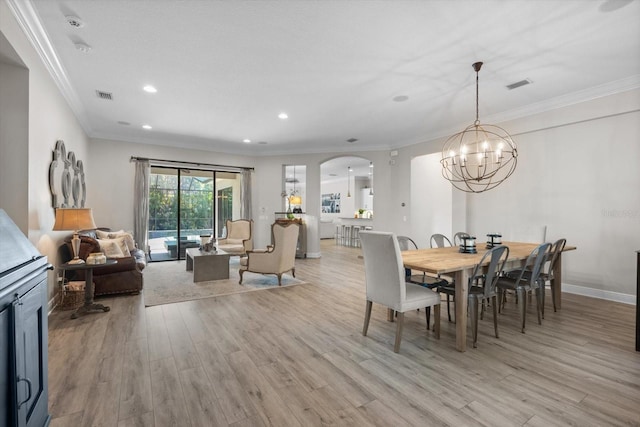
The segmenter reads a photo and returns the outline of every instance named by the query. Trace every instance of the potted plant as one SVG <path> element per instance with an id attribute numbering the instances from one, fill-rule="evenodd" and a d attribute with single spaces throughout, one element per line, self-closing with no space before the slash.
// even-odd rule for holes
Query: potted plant
<path id="1" fill-rule="evenodd" d="M 363 218 L 363 215 L 365 211 L 364 209 L 360 209 L 358 210 L 359 218 Z"/>

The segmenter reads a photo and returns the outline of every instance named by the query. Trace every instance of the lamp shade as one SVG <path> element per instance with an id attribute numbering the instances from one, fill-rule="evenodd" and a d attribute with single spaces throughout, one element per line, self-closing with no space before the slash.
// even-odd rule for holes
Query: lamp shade
<path id="1" fill-rule="evenodd" d="M 289 203 L 293 205 L 298 205 L 302 204 L 302 201 L 301 196 L 297 195 L 293 195 L 289 197 Z"/>
<path id="2" fill-rule="evenodd" d="M 73 231 L 85 229 L 92 229 L 96 228 L 93 217 L 91 208 L 57 208 L 55 214 L 55 222 L 53 228 L 54 231 L 72 230 Z"/>

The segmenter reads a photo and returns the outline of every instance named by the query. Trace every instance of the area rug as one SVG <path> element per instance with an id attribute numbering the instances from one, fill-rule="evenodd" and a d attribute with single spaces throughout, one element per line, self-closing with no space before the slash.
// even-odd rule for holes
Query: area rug
<path id="1" fill-rule="evenodd" d="M 230 263 L 230 278 L 223 280 L 193 282 L 193 273 L 186 270 L 186 261 L 173 261 L 149 263 L 144 270 L 144 283 L 143 294 L 145 306 L 151 306 L 235 294 L 279 287 L 277 277 L 273 275 L 263 275 L 248 272 L 244 273 L 243 284 L 239 284 L 238 262 L 236 257 L 232 257 Z M 282 287 L 292 286 L 305 283 L 285 273 L 282 277 Z"/>

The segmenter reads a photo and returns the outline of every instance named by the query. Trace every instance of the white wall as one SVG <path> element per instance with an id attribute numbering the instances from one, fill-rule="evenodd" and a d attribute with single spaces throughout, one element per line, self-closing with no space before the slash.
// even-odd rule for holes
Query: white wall
<path id="1" fill-rule="evenodd" d="M 27 236 L 40 252 L 54 265 L 58 264 L 58 247 L 68 232 L 51 232 L 55 216 L 48 185 L 48 171 L 56 141 L 60 139 L 64 140 L 68 151 L 75 151 L 77 159 L 83 160 L 85 167 L 90 165 L 90 161 L 87 157 L 88 140 L 72 111 L 34 49 L 17 23 L 5 0 L 0 0 L 0 31 L 8 44 L 28 70 L 28 140 L 11 142 L 28 144 L 27 159 L 21 159 L 9 169 L 0 168 L 0 181 L 11 181 L 15 186 L 15 191 L 21 191 L 28 201 L 28 208 L 20 207 L 16 222 L 21 223 L 27 221 Z M 50 299 L 57 291 L 55 279 L 56 273 L 51 271 L 48 278 L 48 294 Z M 15 167 L 26 173 L 27 180 L 20 178 L 21 173 L 13 174 Z M 87 185 L 91 186 L 91 177 L 86 177 Z M 14 120 L 24 120 L 23 116 Z"/>
<path id="2" fill-rule="evenodd" d="M 430 244 L 430 235 L 437 233 L 443 234 L 452 239 L 453 196 L 453 188 L 448 181 L 444 180 L 440 171 L 440 152 L 416 157 L 411 160 L 411 197 L 410 216 L 415 219 L 412 223 L 412 232 L 409 236 L 415 241 L 419 248 L 428 248 Z"/>

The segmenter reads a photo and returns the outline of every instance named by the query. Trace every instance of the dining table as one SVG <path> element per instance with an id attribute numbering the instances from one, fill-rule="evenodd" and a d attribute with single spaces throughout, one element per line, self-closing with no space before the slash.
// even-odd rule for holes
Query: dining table
<path id="1" fill-rule="evenodd" d="M 458 246 L 448 247 L 411 250 L 403 251 L 402 256 L 404 267 L 437 276 L 449 276 L 453 278 L 455 285 L 456 349 L 462 352 L 466 351 L 467 325 L 468 281 L 471 274 L 476 265 L 480 262 L 485 250 L 478 247 L 477 253 L 462 253 Z M 501 243 L 509 248 L 509 256 L 505 265 L 505 269 L 514 269 L 522 266 L 530 254 L 539 244 L 522 242 L 505 242 Z M 561 308 L 562 260 L 562 253 L 560 253 L 553 270 L 554 283 L 553 290 L 555 297 L 557 310 Z M 565 245 L 563 252 L 575 250 L 575 246 Z M 486 265 L 489 264 L 490 259 L 486 259 Z"/>

